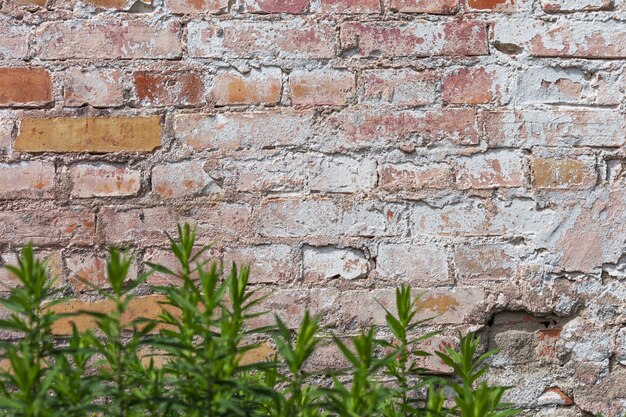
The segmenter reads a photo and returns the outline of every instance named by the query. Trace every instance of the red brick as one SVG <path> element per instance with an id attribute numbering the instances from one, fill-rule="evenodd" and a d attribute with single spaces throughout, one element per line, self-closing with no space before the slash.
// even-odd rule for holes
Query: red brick
<path id="1" fill-rule="evenodd" d="M 269 245 L 264 245 L 244 247 L 237 247 L 227 248 L 224 252 L 224 267 L 227 271 L 231 266 L 234 261 L 238 267 L 250 266 L 250 283 L 254 284 L 267 283 L 272 284 L 281 283 L 294 282 L 300 279 L 300 252 L 295 248 L 287 245 L 279 244 L 273 244 Z"/>
<path id="2" fill-rule="evenodd" d="M 444 189 L 453 187 L 453 179 L 452 168 L 447 163 L 437 163 L 429 162 L 422 165 L 418 165 L 411 163 L 386 163 L 381 165 L 379 176 L 379 187 L 390 192 L 417 191 L 424 189 Z"/>
<path id="3" fill-rule="evenodd" d="M 216 105 L 220 106 L 227 105 L 250 104 L 275 104 L 280 102 L 282 81 L 282 72 L 280 68 L 266 67 L 259 70 L 253 68 L 249 73 L 243 74 L 233 71 L 219 73 L 215 76 L 213 84 L 212 95 Z"/>
<path id="4" fill-rule="evenodd" d="M 292 71 L 289 77 L 290 96 L 292 104 L 297 105 L 343 105 L 347 103 L 350 98 L 354 93 L 355 85 L 355 77 L 351 72 L 331 69 L 309 71 L 303 70 L 296 70 Z"/>
<path id="5" fill-rule="evenodd" d="M 304 13 L 308 8 L 309 4 L 309 0 L 251 0 L 244 2 L 246 11 L 253 13 L 276 13 L 299 14 Z"/>
<path id="6" fill-rule="evenodd" d="M 134 72 L 134 80 L 135 90 L 137 97 L 143 105 L 166 106 L 175 106 L 179 107 L 194 106 L 201 104 L 204 100 L 204 84 L 199 74 L 192 71 L 162 72 L 160 73 L 149 71 Z"/>
<path id="7" fill-rule="evenodd" d="M 334 15 L 337 14 L 378 14 L 382 12 L 381 7 L 381 3 L 377 0 L 321 0 L 321 5 L 322 13 Z"/>
<path id="8" fill-rule="evenodd" d="M 72 183 L 71 195 L 74 197 L 83 198 L 115 196 L 123 196 L 136 195 L 139 191 L 141 184 L 141 176 L 139 171 L 124 167 L 105 164 L 91 165 L 93 164 L 79 164 L 70 167 L 70 175 Z"/>
<path id="9" fill-rule="evenodd" d="M 228 10 L 228 0 L 164 0 L 164 7 L 169 13 L 178 14 L 206 14 L 204 13 L 216 14 L 224 12 Z"/>
<path id="10" fill-rule="evenodd" d="M 389 104 L 401 106 L 420 106 L 430 104 L 434 102 L 438 84 L 440 80 L 440 76 L 436 73 L 431 71 L 417 71 L 410 69 L 381 69 L 379 70 L 367 70 L 362 72 L 359 83 L 359 101 L 365 103 L 374 105 Z"/>
<path id="11" fill-rule="evenodd" d="M 481 117 L 485 132 L 485 137 L 491 147 L 512 147 L 528 149 L 538 146 L 563 147 L 580 146 L 623 146 L 625 138 L 623 133 L 626 129 L 626 117 L 612 110 L 594 109 L 584 110 L 529 110 L 484 112 Z"/>
<path id="12" fill-rule="evenodd" d="M 130 118 L 122 117 L 76 118 L 27 119 L 20 120 L 20 130 L 15 143 L 15 150 L 26 152 L 92 152 L 96 153 L 117 152 L 131 152 L 150 151 L 159 146 L 161 141 L 160 137 L 161 133 L 160 116 Z"/>
<path id="13" fill-rule="evenodd" d="M 439 286 L 452 284 L 452 280 L 449 276 L 448 271 L 447 256 L 445 248 L 431 244 L 399 243 L 381 243 L 378 248 L 376 270 L 382 278 L 391 279 L 395 285 L 403 282 L 415 287 L 426 286 Z"/>
<path id="14" fill-rule="evenodd" d="M 505 88 L 504 84 L 508 77 L 502 75 L 494 68 L 488 69 L 484 67 L 474 67 L 470 68 L 461 68 L 450 73 L 443 78 L 443 90 L 442 95 L 444 103 L 455 104 L 482 104 L 497 100 L 501 97 Z"/>
<path id="15" fill-rule="evenodd" d="M 53 197 L 55 178 L 55 168 L 53 163 L 39 162 L 34 161 L 11 164 L 0 164 L 0 199 L 31 198 L 49 198 Z"/>
<path id="16" fill-rule="evenodd" d="M 486 11 L 508 12 L 515 11 L 518 3 L 523 2 L 519 0 L 468 0 L 468 7 L 473 10 Z"/>
<path id="17" fill-rule="evenodd" d="M 204 168 L 205 161 L 200 160 L 198 161 L 187 161 L 154 166 L 152 173 L 152 187 L 153 191 L 166 198 L 187 196 L 201 194 L 211 191 L 215 191 L 219 189 Z"/>
<path id="18" fill-rule="evenodd" d="M 538 157 L 533 159 L 531 165 L 531 173 L 533 184 L 536 188 L 545 189 L 584 189 L 592 187 L 596 184 L 597 178 L 595 157 L 591 156 L 580 156 L 576 158 L 554 156 L 556 157 Z"/>
<path id="19" fill-rule="evenodd" d="M 95 228 L 95 215 L 91 210 L 82 208 L 49 208 L 27 209 L 12 211 L 0 211 L 0 243 L 22 245 L 30 242 L 38 246 L 72 244 L 82 246 L 94 244 Z"/>
<path id="20" fill-rule="evenodd" d="M 330 24 L 323 22 L 310 22 L 299 18 L 287 21 L 264 22 L 224 21 L 219 23 L 209 22 L 191 22 L 188 26 L 188 49 L 190 57 L 225 58 L 258 58 L 263 57 L 270 58 L 275 57 L 293 59 L 320 59 L 333 58 L 335 54 L 335 28 Z"/>
<path id="21" fill-rule="evenodd" d="M 213 115 L 209 114 L 184 114 L 176 115 L 174 119 L 174 132 L 177 139 L 197 150 L 210 150 L 233 151 L 241 149 L 256 149 L 302 145 L 313 135 L 313 112 L 249 112 L 247 113 L 230 113 Z"/>
<path id="22" fill-rule="evenodd" d="M 518 261 L 514 255 L 515 251 L 513 247 L 505 244 L 480 244 L 476 245 L 461 245 L 456 247 L 454 253 L 454 261 L 459 280 L 508 280 L 513 276 L 517 266 Z"/>
<path id="23" fill-rule="evenodd" d="M 342 136 L 341 147 L 356 147 L 392 144 L 398 146 L 409 144 L 413 146 L 424 146 L 429 143 L 444 141 L 466 145 L 479 143 L 479 133 L 475 110 L 466 109 L 421 112 L 413 111 L 386 111 L 366 109 L 351 110 L 328 117 L 329 138 L 337 138 L 337 128 Z"/>
<path id="24" fill-rule="evenodd" d="M 391 58 L 396 57 L 460 56 L 488 55 L 486 26 L 482 23 L 470 21 L 455 21 L 448 23 L 416 22 L 402 23 L 397 22 L 371 23 L 348 22 L 341 25 L 341 49 L 344 53 L 364 57 L 378 56 Z"/>
<path id="25" fill-rule="evenodd" d="M 117 69 L 87 69 L 71 68 L 67 74 L 64 83 L 64 102 L 66 106 L 78 107 L 88 104 L 94 107 L 121 107 L 124 103 L 123 74 L 121 70 Z"/>
<path id="26" fill-rule="evenodd" d="M 47 70 L 40 68 L 0 68 L 0 107 L 4 106 L 9 107 L 37 107 L 44 106 L 52 102 L 52 85 L 50 75 Z"/>
<path id="27" fill-rule="evenodd" d="M 131 20 L 127 21 L 107 19 L 47 22 L 42 24 L 37 31 L 34 49 L 36 56 L 44 60 L 69 59 L 171 59 L 180 57 L 182 53 L 181 34 L 181 27 L 178 22 L 173 21 L 150 23 L 138 20 Z"/>
<path id="28" fill-rule="evenodd" d="M 582 0 L 584 1 L 576 0 L 541 0 L 541 6 L 544 12 L 551 13 L 562 13 L 594 11 L 607 10 L 613 9 L 614 5 L 612 0 Z"/>
<path id="29" fill-rule="evenodd" d="M 497 44 L 508 44 L 527 51 L 531 56 L 548 57 L 605 59 L 609 58 L 626 58 L 626 28 L 619 22 L 597 22 L 579 21 L 575 22 L 567 21 L 548 22 L 531 20 L 511 21 L 502 20 L 494 26 L 493 41 Z"/>
<path id="30" fill-rule="evenodd" d="M 0 19 L 0 33 L 2 33 L 2 40 L 0 44 L 0 58 L 9 59 L 22 59 L 26 57 L 28 53 L 28 41 L 31 30 L 28 26 L 6 18 Z"/>
<path id="31" fill-rule="evenodd" d="M 98 256 L 91 254 L 77 254 L 65 258 L 65 262 L 67 266 L 69 274 L 69 283 L 72 289 L 76 292 L 92 291 L 92 287 L 84 282 L 84 281 L 98 288 L 106 289 L 110 288 L 109 282 L 107 277 L 106 268 L 107 261 L 106 257 Z M 136 278 L 137 274 L 134 263 L 132 263 L 128 275 L 128 279 Z"/>
<path id="32" fill-rule="evenodd" d="M 519 187 L 523 185 L 524 172 L 523 165 L 523 156 L 517 152 L 505 151 L 493 151 L 482 154 L 479 154 L 464 158 L 459 158 L 456 163 L 457 179 L 460 189 L 466 189 L 470 188 L 483 189 L 506 187 Z"/>
<path id="33" fill-rule="evenodd" d="M 391 0 L 388 4 L 389 9 L 404 13 L 417 13 L 440 14 L 455 14 L 458 10 L 459 4 L 459 0 Z"/>

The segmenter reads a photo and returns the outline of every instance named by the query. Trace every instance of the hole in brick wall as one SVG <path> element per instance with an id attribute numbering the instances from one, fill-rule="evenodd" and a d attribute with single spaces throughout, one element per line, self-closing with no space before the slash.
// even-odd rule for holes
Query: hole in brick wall
<path id="1" fill-rule="evenodd" d="M 493 45 L 495 49 L 503 53 L 510 55 L 515 55 L 519 54 L 523 52 L 523 48 L 517 45 L 508 43 L 494 42 Z"/>

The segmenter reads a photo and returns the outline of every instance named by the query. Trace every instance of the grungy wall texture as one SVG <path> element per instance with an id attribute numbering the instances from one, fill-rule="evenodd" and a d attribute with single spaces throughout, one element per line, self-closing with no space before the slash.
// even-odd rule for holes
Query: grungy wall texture
<path id="1" fill-rule="evenodd" d="M 444 331 L 426 349 L 454 342 L 458 331 L 480 330 L 491 347 L 500 346 L 490 379 L 515 386 L 508 396 L 534 417 L 583 417 L 599 411 L 613 417 L 626 407 L 626 181 L 623 169 L 626 122 L 622 106 L 626 92 L 626 3 L 618 0 L 158 0 L 0 0 L 0 263 L 13 263 L 18 249 L 31 240 L 76 298 L 62 308 L 71 312 L 91 302 L 106 310 L 76 277 L 104 286 L 103 259 L 108 245 L 129 246 L 137 260 L 133 273 L 143 272 L 143 261 L 171 262 L 162 230 L 174 231 L 177 221 L 197 223 L 201 243 L 212 243 L 216 259 L 253 264 L 253 285 L 273 290 L 264 307 L 283 315 L 293 327 L 306 307 L 322 314 L 324 323 L 345 335 L 371 323 L 385 322 L 379 304 L 392 304 L 394 287 L 403 282 L 427 291 L 421 303 L 424 317 L 436 315 L 430 325 Z M 133 306 L 135 314 L 155 314 L 158 299 L 146 292 Z M 312 366 L 337 366 L 336 352 L 322 352 Z M 426 364 L 435 370 L 447 370 L 432 357 Z M 3 272 L 0 281 L 10 287 L 12 279 Z M 156 275 L 151 282 L 164 283 L 165 277 Z"/>

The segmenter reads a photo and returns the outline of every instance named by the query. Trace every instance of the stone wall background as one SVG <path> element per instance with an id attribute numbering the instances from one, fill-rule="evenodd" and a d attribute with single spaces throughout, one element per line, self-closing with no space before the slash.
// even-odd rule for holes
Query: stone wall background
<path id="1" fill-rule="evenodd" d="M 162 230 L 174 231 L 177 221 L 197 223 L 201 243 L 212 243 L 216 259 L 253 264 L 253 284 L 272 292 L 265 307 L 283 315 L 293 327 L 306 307 L 320 313 L 329 328 L 347 335 L 367 324 L 385 322 L 379 303 L 392 304 L 394 287 L 403 282 L 427 291 L 420 304 L 443 334 L 426 347 L 455 342 L 457 331 L 480 330 L 491 347 L 502 347 L 490 378 L 515 387 L 508 396 L 532 416 L 589 416 L 599 411 L 613 417 L 626 407 L 626 263 L 626 188 L 623 169 L 626 122 L 622 105 L 626 92 L 626 4 L 620 0 L 158 0 L 0 0 L 0 263 L 12 263 L 19 248 L 31 240 L 75 299 L 62 308 L 72 311 L 96 300 L 77 276 L 104 286 L 103 262 L 108 245 L 128 245 L 136 258 L 135 273 L 142 272 L 144 261 L 171 262 Z M 135 304 L 137 314 L 154 314 L 157 300 L 147 292 Z M 311 366 L 336 366 L 336 352 L 323 351 Z M 441 364 L 430 358 L 428 367 L 445 372 Z M 11 287 L 11 278 L 3 271 L 0 282 Z M 154 275 L 152 283 L 165 283 L 165 277 Z"/>

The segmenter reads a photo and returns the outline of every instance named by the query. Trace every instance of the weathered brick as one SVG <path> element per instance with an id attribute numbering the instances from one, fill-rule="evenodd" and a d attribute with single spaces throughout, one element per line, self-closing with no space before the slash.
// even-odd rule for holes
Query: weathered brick
<path id="1" fill-rule="evenodd" d="M 292 71 L 289 77 L 290 96 L 292 104 L 297 105 L 342 105 L 346 104 L 354 92 L 355 86 L 355 77 L 351 72 L 340 70 L 328 69 L 310 71 L 302 70 L 296 70 Z"/>
<path id="2" fill-rule="evenodd" d="M 343 156 L 335 156 L 322 159 L 314 169 L 309 180 L 309 186 L 312 191 L 317 191 L 335 193 L 352 193 L 361 191 L 372 190 L 375 186 L 377 177 L 376 172 L 376 161 L 372 159 L 365 159 L 361 160 Z"/>
<path id="3" fill-rule="evenodd" d="M 342 235 L 353 236 L 388 236 L 397 235 L 401 229 L 401 215 L 398 209 L 391 205 L 381 205 L 374 202 L 360 201 L 358 205 L 340 206 L 338 202 L 328 199 L 302 200 L 291 198 L 274 199 L 263 202 L 255 212 L 255 222 L 260 234 L 269 237 L 325 237 Z"/>
<path id="4" fill-rule="evenodd" d="M 2 33 L 2 38 L 0 41 L 0 58 L 9 59 L 21 59 L 25 58 L 28 52 L 28 42 L 30 31 L 30 27 L 7 18 L 0 18 L 0 33 Z"/>
<path id="5" fill-rule="evenodd" d="M 118 10 L 125 10 L 129 8 L 131 1 L 127 0 L 82 0 L 84 3 L 100 8 Z"/>
<path id="6" fill-rule="evenodd" d="M 150 247 L 145 250 L 144 254 L 143 261 L 152 263 L 162 265 L 179 275 L 182 271 L 180 262 L 170 249 L 166 249 Z M 158 272 L 154 272 L 147 278 L 147 283 L 151 285 L 181 285 L 181 279 L 177 277 Z M 201 256 L 202 260 L 208 261 L 207 268 L 215 262 L 218 266 L 221 262 L 221 249 L 212 247 Z M 192 254 L 194 255 L 203 248 L 200 245 L 192 250 Z M 197 273 L 191 272 L 191 279 L 197 280 Z M 146 265 L 145 268 L 147 272 L 151 269 Z"/>
<path id="7" fill-rule="evenodd" d="M 469 68 L 462 68 L 452 71 L 443 78 L 443 100 L 445 103 L 458 104 L 482 104 L 500 100 L 506 91 L 506 83 L 508 78 L 502 68 L 490 67 L 473 67 Z"/>
<path id="8" fill-rule="evenodd" d="M 12 138 L 13 129 L 15 124 L 12 120 L 0 120 L 0 154 L 8 152 L 11 148 Z"/>
<path id="9" fill-rule="evenodd" d="M 155 166 L 152 170 L 152 187 L 153 191 L 164 197 L 170 198 L 194 195 L 215 191 L 219 188 L 204 169 L 204 161 L 200 160 L 196 161 L 195 160 L 159 165 Z"/>
<path id="10" fill-rule="evenodd" d="M 481 117 L 485 132 L 485 137 L 491 147 L 512 147 L 530 149 L 536 146 L 548 146 L 552 147 L 567 146 L 621 146 L 625 143 L 623 133 L 626 129 L 626 117 L 612 110 L 595 109 L 588 110 L 528 110 L 484 112 Z"/>
<path id="11" fill-rule="evenodd" d="M 275 104 L 279 102 L 281 97 L 282 72 L 280 68 L 270 67 L 264 67 L 260 69 L 251 69 L 249 73 L 243 74 L 233 71 L 224 71 L 217 74 L 214 79 L 212 91 L 213 100 L 217 106 L 244 104 Z"/>
<path id="12" fill-rule="evenodd" d="M 47 70 L 40 68 L 0 68 L 0 107 L 39 107 L 44 106 L 52 102 L 52 85 L 50 75 Z"/>
<path id="13" fill-rule="evenodd" d="M 339 14 L 377 14 L 381 13 L 381 2 L 374 0 L 321 0 L 321 7 L 322 13 L 334 15 Z"/>
<path id="14" fill-rule="evenodd" d="M 34 161 L 32 162 L 26 162 L 10 164 L 6 164 L 0 163 L 0 199 L 31 198 L 50 198 L 53 196 L 55 181 L 55 167 L 53 163 L 41 162 Z"/>
<path id="15" fill-rule="evenodd" d="M 390 0 L 387 7 L 392 10 L 404 13 L 417 13 L 440 14 L 453 14 L 457 12 L 459 5 L 459 0 Z"/>
<path id="16" fill-rule="evenodd" d="M 306 183 L 308 176 L 310 163 L 307 158 L 301 154 L 292 153 L 272 157 L 268 157 L 261 159 L 251 159 L 243 161 L 235 161 L 233 168 L 235 179 L 234 187 L 237 191 L 250 192 L 264 192 L 295 191 L 302 190 Z"/>
<path id="17" fill-rule="evenodd" d="M 109 281 L 107 277 L 107 262 L 106 257 L 89 254 L 76 254 L 65 258 L 65 262 L 67 266 L 69 274 L 69 283 L 72 289 L 76 292 L 81 292 L 93 290 L 92 286 L 103 289 L 110 288 Z M 134 279 L 138 275 L 134 263 L 132 263 L 128 274 L 127 279 Z"/>
<path id="18" fill-rule="evenodd" d="M 229 3 L 228 0 L 164 0 L 164 7 L 169 13 L 178 14 L 206 14 L 204 13 L 216 14 L 227 11 Z"/>
<path id="19" fill-rule="evenodd" d="M 417 22 L 403 23 L 396 22 L 374 23 L 348 22 L 341 25 L 341 48 L 343 52 L 348 52 L 362 57 L 379 56 L 392 58 L 397 57 L 459 56 L 485 55 L 488 53 L 486 27 L 483 23 L 468 21 L 457 21 L 448 23 Z"/>
<path id="20" fill-rule="evenodd" d="M 42 7 L 46 6 L 47 0 L 10 0 L 10 3 L 14 3 L 15 5 L 31 7 Z"/>
<path id="21" fill-rule="evenodd" d="M 523 104 L 546 103 L 551 104 L 574 103 L 582 103 L 595 104 L 598 93 L 598 89 L 594 87 L 588 77 L 582 70 L 574 68 L 563 69 L 553 68 L 534 67 L 525 69 L 518 79 L 516 99 L 519 103 Z"/>
<path id="22" fill-rule="evenodd" d="M 519 3 L 524 3 L 524 1 L 518 0 L 468 0 L 468 5 L 471 10 L 484 11 L 509 12 L 513 12 L 517 10 L 519 6 Z"/>
<path id="23" fill-rule="evenodd" d="M 54 287 L 58 287 L 62 285 L 63 265 L 61 253 L 59 250 L 45 250 L 35 249 L 35 257 L 45 262 L 50 277 L 55 280 Z M 4 291 L 9 288 L 13 288 L 22 284 L 14 274 L 3 267 L 9 265 L 18 265 L 18 254 L 15 252 L 0 253 L 0 287 Z"/>
<path id="24" fill-rule="evenodd" d="M 74 323 L 80 332 L 96 328 L 95 317 L 82 313 L 85 311 L 90 311 L 107 314 L 111 312 L 115 307 L 115 303 L 110 300 L 104 300 L 89 302 L 78 300 L 69 300 L 54 306 L 51 310 L 58 314 L 69 314 L 70 316 L 61 319 L 55 322 L 52 329 L 53 333 L 59 335 L 72 335 L 72 323 Z M 138 296 L 129 303 L 127 309 L 121 318 L 122 323 L 126 324 L 140 317 L 151 319 L 156 319 L 161 312 L 165 308 L 161 303 L 165 300 L 165 296 L 159 295 Z M 177 310 L 172 308 L 170 311 L 174 314 Z"/>
<path id="25" fill-rule="evenodd" d="M 88 104 L 94 107 L 118 107 L 124 105 L 123 72 L 118 69 L 108 69 L 104 68 L 90 69 L 72 68 L 67 72 L 64 82 L 64 104 L 67 106 L 78 107 Z"/>
<path id="26" fill-rule="evenodd" d="M 91 152 L 96 153 L 119 152 L 143 152 L 150 151 L 161 145 L 161 129 L 160 116 L 141 117 L 61 118 L 34 119 L 26 118 L 20 121 L 18 137 L 15 142 L 15 150 L 26 152 Z"/>
<path id="27" fill-rule="evenodd" d="M 436 286 L 448 285 L 452 283 L 448 273 L 447 255 L 444 247 L 431 244 L 403 243 L 381 243 L 378 248 L 376 263 L 376 270 L 382 278 L 392 279 L 394 283 L 403 282 L 415 287 L 431 285 Z"/>
<path id="28" fill-rule="evenodd" d="M 197 150 L 212 150 L 233 151 L 240 149 L 256 149 L 291 146 L 296 146 L 306 143 L 313 133 L 313 112 L 296 112 L 286 111 L 284 112 L 255 112 L 218 114 L 214 115 L 206 114 L 183 114 L 174 116 L 174 130 L 176 138 Z"/>
<path id="29" fill-rule="evenodd" d="M 430 104 L 434 102 L 440 76 L 436 73 L 432 71 L 417 71 L 410 69 L 382 69 L 378 70 L 367 70 L 362 72 L 359 84 L 359 102 L 375 105 L 380 105 L 389 104 L 401 106 L 418 106 Z"/>
<path id="30" fill-rule="evenodd" d="M 453 187 L 453 175 L 451 166 L 446 163 L 437 163 L 429 162 L 422 165 L 411 163 L 385 163 L 381 165 L 379 172 L 379 187 L 390 192 L 415 191 L 426 189 L 444 189 Z"/>
<path id="31" fill-rule="evenodd" d="M 566 13 L 582 11 L 582 12 L 589 11 L 593 11 L 608 10 L 612 9 L 614 5 L 612 0 L 542 0 L 541 3 L 542 10 L 548 13 Z"/>
<path id="32" fill-rule="evenodd" d="M 540 57 L 587 58 L 626 58 L 626 29 L 621 23 L 615 22 L 566 21 L 549 22 L 530 20 L 503 20 L 496 23 L 493 33 L 493 41 L 497 44 L 512 45 L 516 48 L 525 49 L 529 54 Z"/>
<path id="33" fill-rule="evenodd" d="M 480 136 L 475 110 L 465 109 L 420 112 L 416 111 L 398 111 L 363 109 L 351 109 L 330 116 L 328 121 L 329 137 L 334 139 L 329 144 L 336 143 L 338 132 L 341 138 L 340 147 L 349 147 L 373 146 L 378 144 L 387 145 L 391 144 L 399 146 L 407 143 L 416 146 L 424 146 L 430 143 L 448 141 L 456 144 L 469 145 L 478 143 Z"/>
<path id="34" fill-rule="evenodd" d="M 263 57 L 321 59 L 331 58 L 335 56 L 335 30 L 333 26 L 324 22 L 313 23 L 299 18 L 287 21 L 270 22 L 223 21 L 217 24 L 210 22 L 191 22 L 188 26 L 188 48 L 190 56 L 195 57 L 220 58 L 246 58 Z"/>
<path id="35" fill-rule="evenodd" d="M 592 187 L 596 184 L 597 177 L 595 156 L 584 155 L 574 158 L 565 156 L 561 157 L 557 156 L 553 157 L 538 157 L 532 159 L 531 168 L 532 183 L 536 188 L 545 189 L 584 189 Z"/>
<path id="36" fill-rule="evenodd" d="M 333 247 L 310 247 L 308 246 L 303 249 L 303 262 L 304 280 L 307 282 L 323 282 L 330 279 L 341 278 L 351 280 L 367 277 L 369 269 L 369 262 L 364 253 L 360 250 L 350 248 L 346 249 Z"/>
<path id="37" fill-rule="evenodd" d="M 164 106 L 174 106 L 178 107 L 195 106 L 201 104 L 204 100 L 204 85 L 199 73 L 192 71 L 174 71 L 164 72 L 140 71 L 134 73 L 134 83 L 136 96 L 143 105 Z"/>
<path id="38" fill-rule="evenodd" d="M 294 282 L 300 279 L 301 274 L 300 267 L 300 256 L 299 251 L 289 245 L 275 244 L 265 245 L 227 248 L 224 252 L 224 267 L 227 272 L 231 267 L 233 262 L 240 268 L 244 266 L 250 266 L 250 272 L 249 282 L 254 284 L 267 283 L 273 284 L 280 283 Z"/>
<path id="39" fill-rule="evenodd" d="M 309 8 L 309 0 L 248 0 L 243 3 L 247 12 L 256 13 L 277 13 L 300 14 L 304 13 Z"/>
<path id="40" fill-rule="evenodd" d="M 240 204 L 218 203 L 213 205 L 207 204 L 178 212 L 172 208 L 163 206 L 138 208 L 128 207 L 103 207 L 100 212 L 98 229 L 107 243 L 121 244 L 126 243 L 156 245 L 167 243 L 164 231 L 171 234 L 175 233 L 177 224 L 191 223 L 198 227 L 198 244 L 205 244 L 231 240 L 240 238 L 249 232 L 250 207 Z"/>
<path id="41" fill-rule="evenodd" d="M 470 157 L 460 158 L 456 160 L 457 181 L 461 189 L 475 188 L 480 189 L 488 188 L 511 187 L 519 187 L 523 185 L 524 172 L 523 163 L 523 157 L 520 153 L 507 151 L 493 151 L 482 154 L 474 155 Z"/>
<path id="42" fill-rule="evenodd" d="M 66 244 L 81 245 L 93 245 L 95 233 L 95 215 L 90 209 L 71 207 L 69 208 L 26 209 L 0 212 L 0 243 L 23 245 L 31 242 L 35 245 L 40 246 Z"/>
<path id="43" fill-rule="evenodd" d="M 454 252 L 454 261 L 459 281 L 469 280 L 507 280 L 511 278 L 516 270 L 518 261 L 514 255 L 514 250 L 510 245 L 504 244 L 486 244 L 470 245 L 469 244 L 456 246 Z"/>
<path id="44" fill-rule="evenodd" d="M 71 195 L 75 197 L 82 198 L 135 195 L 139 192 L 141 185 L 141 175 L 139 171 L 126 167 L 104 164 L 78 164 L 70 167 L 70 176 L 72 184 Z"/>
<path id="45" fill-rule="evenodd" d="M 93 19 L 89 20 L 47 22 L 42 24 L 37 31 L 34 49 L 37 56 L 44 60 L 88 59 L 171 59 L 180 57 L 182 53 L 181 34 L 181 27 L 179 23 L 173 20 L 162 22 L 150 23 L 138 20 Z"/>

